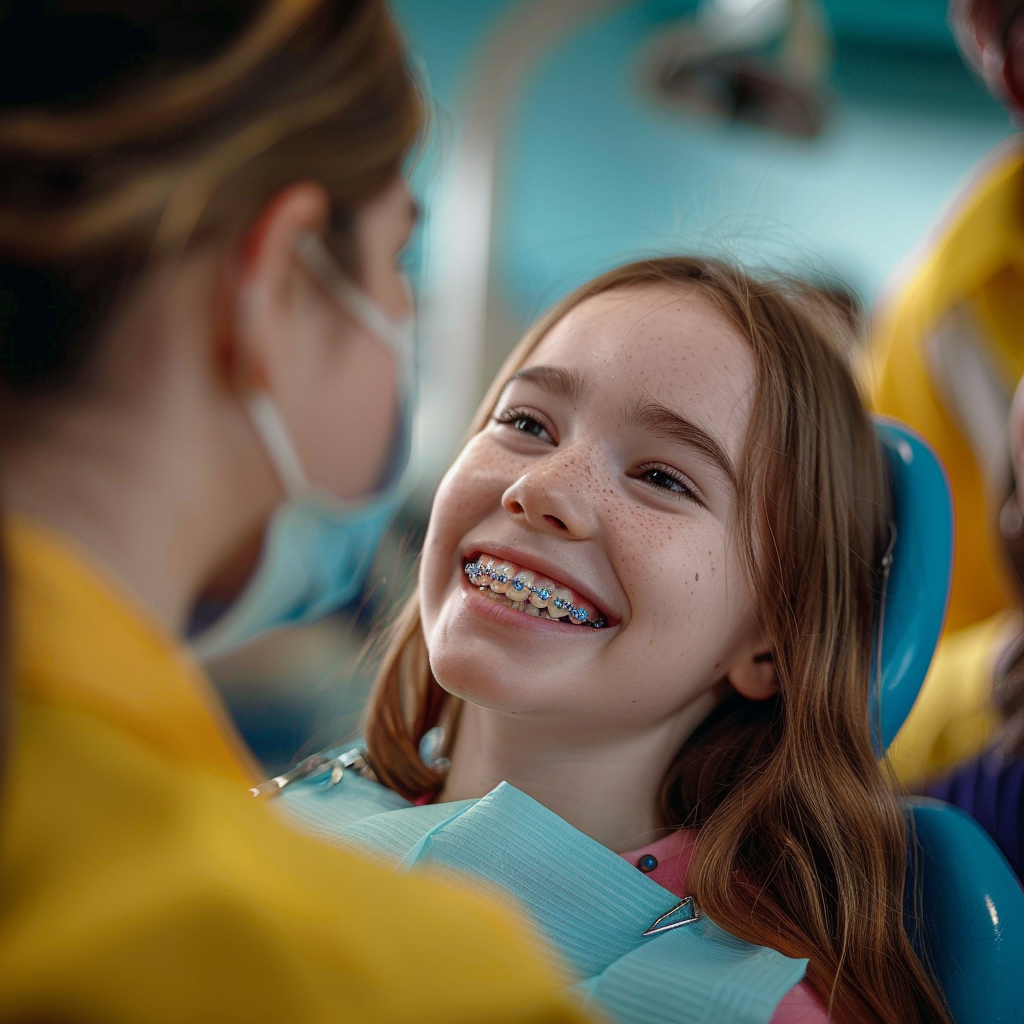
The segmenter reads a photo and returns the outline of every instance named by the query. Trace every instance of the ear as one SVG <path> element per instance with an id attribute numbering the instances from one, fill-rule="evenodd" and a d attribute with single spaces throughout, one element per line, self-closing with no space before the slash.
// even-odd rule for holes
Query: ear
<path id="1" fill-rule="evenodd" d="M 298 182 L 278 192 L 262 209 L 242 238 L 237 250 L 234 290 L 234 331 L 230 332 L 233 349 L 228 355 L 236 377 L 249 386 L 266 387 L 270 367 L 279 361 L 281 348 L 291 337 L 308 280 L 296 254 L 296 240 L 302 232 L 310 230 L 322 233 L 328 222 L 331 205 L 327 190 L 315 182 Z"/>
<path id="2" fill-rule="evenodd" d="M 772 653 L 765 648 L 756 649 L 740 658 L 727 677 L 733 688 L 744 697 L 751 700 L 763 700 L 778 694 L 779 684 Z"/>

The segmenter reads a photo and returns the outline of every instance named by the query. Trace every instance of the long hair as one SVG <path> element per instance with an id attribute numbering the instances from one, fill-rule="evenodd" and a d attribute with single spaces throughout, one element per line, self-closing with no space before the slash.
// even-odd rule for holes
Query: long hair
<path id="1" fill-rule="evenodd" d="M 697 830 L 688 885 L 709 917 L 737 936 L 809 960 L 808 979 L 839 1022 L 885 1021 L 891 1024 L 948 1019 L 940 999 L 911 947 L 902 919 L 908 841 L 901 811 L 874 755 L 868 711 L 870 664 L 882 560 L 889 537 L 889 495 L 885 462 L 844 353 L 849 343 L 841 317 L 813 287 L 789 279 L 754 279 L 720 261 L 680 257 L 642 261 L 608 272 L 565 298 L 540 320 L 512 353 L 478 411 L 470 433 L 482 430 L 509 375 L 517 370 L 553 325 L 586 299 L 612 290 L 667 285 L 699 293 L 749 341 L 755 362 L 754 400 L 739 475 L 739 544 L 779 682 L 778 696 L 760 702 L 729 695 L 683 746 L 663 782 L 662 808 L 666 821 Z M 371 763 L 381 781 L 411 799 L 436 790 L 442 780 L 417 757 L 418 740 L 442 713 L 457 714 L 458 704 L 431 676 L 415 593 L 397 622 L 369 704 L 366 735 Z"/>

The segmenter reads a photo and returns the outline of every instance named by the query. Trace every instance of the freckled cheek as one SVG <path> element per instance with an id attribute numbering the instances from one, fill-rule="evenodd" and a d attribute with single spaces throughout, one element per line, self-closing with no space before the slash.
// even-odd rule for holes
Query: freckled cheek
<path id="1" fill-rule="evenodd" d="M 721 540 L 707 535 L 706 531 L 695 530 L 692 521 L 667 530 L 664 517 L 636 515 L 635 511 L 630 520 L 630 531 L 637 541 L 618 557 L 621 579 L 636 613 L 641 610 L 651 623 L 652 637 L 676 636 L 686 645 L 683 634 L 706 625 L 713 625 L 722 612 L 726 590 L 720 568 L 724 555 L 721 549 Z"/>

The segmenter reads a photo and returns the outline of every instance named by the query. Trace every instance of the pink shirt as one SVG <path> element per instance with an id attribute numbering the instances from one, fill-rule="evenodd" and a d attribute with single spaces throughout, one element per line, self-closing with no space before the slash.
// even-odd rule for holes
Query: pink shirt
<path id="1" fill-rule="evenodd" d="M 675 831 L 644 847 L 621 854 L 624 859 L 646 873 L 655 882 L 682 899 L 689 895 L 686 879 L 695 833 L 682 830 Z M 782 999 L 770 1020 L 770 1024 L 828 1024 L 829 1018 L 824 1005 L 807 981 L 803 980 Z M 654 867 L 649 860 L 640 867 L 643 858 L 653 858 Z"/>

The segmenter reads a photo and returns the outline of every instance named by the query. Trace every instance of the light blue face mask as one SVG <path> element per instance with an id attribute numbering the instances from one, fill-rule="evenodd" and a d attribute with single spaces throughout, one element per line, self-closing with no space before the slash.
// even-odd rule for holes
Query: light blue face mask
<path id="1" fill-rule="evenodd" d="M 371 495 L 354 502 L 342 500 L 309 480 L 277 408 L 266 393 L 252 393 L 247 404 L 251 420 L 285 488 L 286 498 L 273 514 L 266 528 L 260 562 L 242 593 L 221 617 L 192 640 L 192 648 L 201 659 L 215 659 L 281 627 L 313 622 L 359 597 L 378 545 L 405 496 L 413 404 L 413 321 L 397 322 L 387 315 L 371 298 L 344 277 L 318 235 L 306 233 L 299 237 L 297 252 L 310 271 L 363 326 L 392 350 L 397 362 L 398 413 L 391 454 L 380 483 Z"/>

